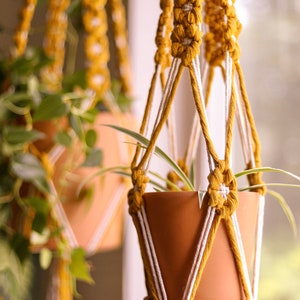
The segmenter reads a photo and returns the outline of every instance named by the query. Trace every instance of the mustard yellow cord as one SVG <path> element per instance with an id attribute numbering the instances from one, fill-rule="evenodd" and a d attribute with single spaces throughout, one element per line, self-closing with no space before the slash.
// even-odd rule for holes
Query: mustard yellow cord
<path id="1" fill-rule="evenodd" d="M 45 85 L 49 91 L 57 91 L 61 89 L 61 85 L 63 76 L 63 70 L 65 54 L 65 44 L 67 32 L 68 24 L 68 17 L 66 11 L 69 5 L 70 0 L 61 0 L 63 1 L 49 0 L 46 15 L 46 28 L 44 40 L 43 45 L 46 55 L 52 59 L 52 62 L 43 69 L 41 73 L 42 80 Z"/>
<path id="2" fill-rule="evenodd" d="M 85 50 L 87 61 L 87 83 L 88 87 L 95 92 L 98 98 L 103 97 L 104 93 L 110 89 L 111 83 L 110 74 L 108 66 L 108 62 L 110 58 L 109 49 L 109 43 L 107 35 L 108 26 L 105 6 L 107 2 L 106 0 L 83 0 L 84 13 L 83 14 L 83 22 L 86 33 Z"/>
<path id="3" fill-rule="evenodd" d="M 58 300 L 73 300 L 72 281 L 69 269 L 69 262 L 63 258 L 59 258 L 58 263 L 58 269 L 59 285 L 58 292 L 59 296 Z"/>
<path id="4" fill-rule="evenodd" d="M 25 0 L 20 14 L 20 22 L 16 31 L 13 38 L 14 39 L 15 49 L 13 54 L 18 57 L 19 56 L 23 55 L 28 43 L 28 34 L 31 26 L 31 22 L 33 17 L 37 1 L 38 0 Z"/>
<path id="5" fill-rule="evenodd" d="M 184 66 L 189 66 L 194 58 L 199 54 L 200 50 L 200 46 L 202 35 L 199 28 L 199 24 L 202 22 L 201 7 L 201 0 L 184 1 L 184 0 L 179 1 L 174 0 L 174 28 L 171 36 L 172 42 L 172 55 L 176 58 L 180 58 Z"/>
<path id="6" fill-rule="evenodd" d="M 129 60 L 128 37 L 126 25 L 126 19 L 125 8 L 123 4 L 122 0 L 109 0 L 108 2 L 110 6 L 112 18 L 112 22 L 114 34 L 114 38 L 116 46 L 117 51 L 119 71 L 123 90 L 126 94 L 130 95 L 132 92 L 132 88 L 130 66 Z"/>

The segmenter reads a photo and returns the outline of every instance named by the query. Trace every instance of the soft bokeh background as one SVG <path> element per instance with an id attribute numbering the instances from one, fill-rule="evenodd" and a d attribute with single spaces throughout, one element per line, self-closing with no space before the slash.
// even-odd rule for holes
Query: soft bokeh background
<path id="1" fill-rule="evenodd" d="M 237 0 L 240 16 L 245 25 L 240 39 L 242 52 L 241 60 L 246 80 L 248 91 L 261 140 L 262 150 L 262 165 L 267 166 L 278 167 L 300 175 L 300 63 L 300 2 L 296 0 L 265 0 L 259 1 Z M 261 291 L 259 299 L 264 300 L 295 300 L 300 299 L 300 237 L 294 237 L 286 217 L 278 203 L 274 198 L 267 196 L 266 200 L 264 242 L 262 262 Z M 292 188 L 273 188 L 283 195 L 290 206 L 296 219 L 298 231 L 300 227 L 300 203 L 299 190 Z M 277 175 L 265 175 L 265 180 L 269 182 L 295 182 L 286 177 Z"/>

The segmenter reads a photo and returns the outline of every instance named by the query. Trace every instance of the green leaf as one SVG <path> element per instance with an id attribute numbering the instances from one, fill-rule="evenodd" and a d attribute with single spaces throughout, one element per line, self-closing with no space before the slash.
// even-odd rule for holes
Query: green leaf
<path id="1" fill-rule="evenodd" d="M 99 113 L 99 111 L 95 108 L 88 110 L 80 114 L 80 117 L 84 120 L 89 123 L 94 123 Z"/>
<path id="2" fill-rule="evenodd" d="M 242 176 L 248 175 L 261 172 L 268 172 L 281 173 L 289 176 L 299 181 L 300 181 L 300 177 L 292 173 L 281 169 L 269 167 L 259 167 L 261 168 L 256 168 L 245 170 L 241 172 L 235 174 L 235 177 L 238 178 Z"/>
<path id="3" fill-rule="evenodd" d="M 84 137 L 84 134 L 82 122 L 79 116 L 71 114 L 70 113 L 69 119 L 69 123 L 71 126 L 71 127 L 77 135 L 81 141 Z"/>
<path id="4" fill-rule="evenodd" d="M 60 144 L 66 147 L 69 147 L 72 143 L 72 137 L 68 134 L 69 133 L 65 131 L 61 131 L 57 133 L 55 137 L 55 141 Z"/>
<path id="5" fill-rule="evenodd" d="M 49 211 L 50 209 L 50 205 L 47 200 L 43 199 L 45 198 L 33 197 L 29 197 L 31 198 L 27 198 L 23 199 L 24 203 L 28 206 L 34 209 L 35 211 L 46 215 Z"/>
<path id="6" fill-rule="evenodd" d="M 21 233 L 17 232 L 15 232 L 10 242 L 10 245 L 17 255 L 21 263 L 25 261 L 29 256 L 30 255 L 29 244 L 30 244 L 28 239 L 24 237 Z"/>
<path id="7" fill-rule="evenodd" d="M 31 182 L 41 191 L 45 193 L 50 193 L 50 188 L 47 180 L 47 176 L 46 172 L 41 163 L 35 156 L 29 153 L 18 153 L 12 158 L 11 163 L 11 168 L 14 174 L 25 181 Z"/>
<path id="8" fill-rule="evenodd" d="M 35 121 L 48 120 L 61 117 L 67 114 L 68 110 L 67 104 L 63 102 L 61 95 L 49 95 L 45 97 L 44 97 L 40 104 L 37 108 L 33 117 L 34 122 Z"/>
<path id="9" fill-rule="evenodd" d="M 43 133 L 33 129 L 31 130 L 27 130 L 26 127 L 20 126 L 6 126 L 4 130 L 4 137 L 5 141 L 9 144 L 23 144 L 35 141 L 44 137 L 46 136 Z"/>
<path id="10" fill-rule="evenodd" d="M 43 213 L 39 213 L 39 212 L 35 214 L 32 224 L 32 230 L 33 230 L 41 234 L 42 234 L 47 225 L 48 216 Z"/>
<path id="11" fill-rule="evenodd" d="M 98 176 L 101 176 L 107 173 L 112 172 L 117 172 L 123 170 L 127 170 L 130 168 L 126 166 L 116 166 L 114 167 L 102 168 L 89 176 L 84 178 L 83 179 L 80 183 L 76 191 L 76 198 L 78 198 L 80 196 L 85 185 Z"/>
<path id="12" fill-rule="evenodd" d="M 29 153 L 17 153 L 12 159 L 11 166 L 14 173 L 16 175 L 22 179 L 27 181 L 31 181 L 38 178 L 44 178 L 46 177 L 46 173 L 44 168 L 40 161 L 33 155 Z"/>
<path id="13" fill-rule="evenodd" d="M 193 191 L 194 189 L 193 185 L 190 181 L 188 177 L 186 175 L 174 160 L 168 155 L 160 148 L 156 145 L 154 151 L 156 155 L 157 155 L 165 161 L 177 174 L 181 180 L 187 188 L 189 190 Z M 149 144 L 149 140 L 140 134 L 129 129 L 115 125 L 103 124 L 103 126 L 106 126 L 117 130 L 124 133 L 129 136 L 130 136 L 135 139 L 142 144 L 147 147 Z"/>
<path id="14" fill-rule="evenodd" d="M 99 166 L 102 164 L 103 156 L 103 152 L 101 149 L 95 148 L 94 148 L 88 153 L 84 162 L 82 165 L 82 166 L 91 167 L 95 166 Z"/>
<path id="15" fill-rule="evenodd" d="M 69 267 L 69 269 L 72 275 L 73 276 L 78 279 L 90 283 L 94 283 L 89 271 L 89 266 L 85 259 L 85 251 L 81 248 L 76 248 L 72 250 L 71 257 L 71 261 Z"/>
<path id="16" fill-rule="evenodd" d="M 28 103 L 32 101 L 32 96 L 30 95 L 26 92 L 16 92 L 12 94 L 9 94 L 3 98 L 5 102 L 18 103 L 20 102 L 23 105 L 19 106 L 24 108 L 24 103 Z"/>
<path id="17" fill-rule="evenodd" d="M 21 263 L 17 255 L 11 248 L 7 240 L 0 239 L 0 276 L 1 296 L 4 297 L 5 295 L 9 296 L 8 298 L 12 300 L 23 299 L 29 299 L 29 292 L 31 287 L 32 281 L 32 265 L 30 260 L 28 259 Z"/>
<path id="18" fill-rule="evenodd" d="M 277 199 L 285 214 L 289 222 L 292 229 L 293 233 L 296 238 L 297 235 L 297 228 L 295 218 L 293 213 L 291 209 L 285 200 L 283 196 L 279 193 L 273 190 L 268 189 L 267 192 L 268 193 Z"/>
<path id="19" fill-rule="evenodd" d="M 87 146 L 91 148 L 93 148 L 97 140 L 97 134 L 95 130 L 93 129 L 91 129 L 87 131 L 86 134 L 85 138 Z"/>
<path id="20" fill-rule="evenodd" d="M 47 270 L 49 267 L 51 263 L 53 256 L 52 251 L 47 248 L 42 248 L 40 252 L 39 259 L 40 265 L 43 270 Z"/>
<path id="21" fill-rule="evenodd" d="M 48 180 L 45 178 L 41 178 L 43 177 L 34 179 L 31 181 L 34 186 L 40 191 L 46 194 L 49 194 L 51 191 Z"/>
<path id="22" fill-rule="evenodd" d="M 86 82 L 86 71 L 84 70 L 79 70 L 81 71 L 77 71 L 69 75 L 65 75 L 63 79 L 63 83 L 62 83 L 64 91 L 67 92 L 72 92 L 76 86 L 85 89 L 87 85 Z"/>

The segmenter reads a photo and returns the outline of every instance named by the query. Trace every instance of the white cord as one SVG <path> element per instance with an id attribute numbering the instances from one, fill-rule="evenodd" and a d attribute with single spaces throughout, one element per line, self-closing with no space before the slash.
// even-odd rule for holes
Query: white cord
<path id="1" fill-rule="evenodd" d="M 251 286 L 251 282 L 248 269 L 245 252 L 241 235 L 237 217 L 236 212 L 234 212 L 231 217 L 231 218 L 233 222 L 233 226 L 237 243 L 238 244 L 239 252 L 241 257 L 241 261 L 244 275 L 246 280 L 246 287 L 248 292 L 250 296 L 250 299 L 248 300 L 253 300 L 253 298 Z"/>
<path id="2" fill-rule="evenodd" d="M 200 96 L 200 100 L 203 107 L 204 114 L 204 118 L 208 127 L 208 123 L 207 121 L 208 119 L 205 107 L 205 104 L 202 84 L 201 79 L 200 68 L 197 68 L 197 63 L 196 65 L 195 59 L 193 59 L 192 64 L 193 70 L 196 78 L 196 82 L 198 90 Z M 212 165 L 212 161 L 211 156 L 207 148 L 208 158 L 208 162 L 210 171 L 214 170 L 213 169 Z M 208 129 L 208 133 L 211 137 L 209 126 Z"/>
<path id="3" fill-rule="evenodd" d="M 59 222 L 63 225 L 62 228 L 64 235 L 68 242 L 68 244 L 71 248 L 75 248 L 79 247 L 79 243 L 78 242 L 71 226 L 66 215 L 61 203 L 58 198 L 58 196 L 54 185 L 52 181 L 50 182 L 51 194 L 54 195 L 52 199 L 51 200 L 53 207 L 55 213 Z"/>
<path id="4" fill-rule="evenodd" d="M 257 235 L 255 251 L 254 263 L 253 278 L 253 283 L 252 288 L 254 300 L 258 300 L 258 291 L 260 272 L 261 255 L 262 243 L 263 233 L 264 217 L 265 197 L 262 195 L 260 195 L 259 203 L 259 207 L 257 225 Z"/>
<path id="5" fill-rule="evenodd" d="M 166 104 L 170 94 L 172 86 L 173 86 L 176 74 L 177 74 L 180 62 L 180 60 L 175 58 L 172 62 L 170 72 L 169 72 L 165 88 L 163 92 L 162 98 L 160 104 L 156 118 L 152 131 L 152 133 L 154 132 L 162 116 L 163 111 L 165 110 Z M 145 175 L 148 171 L 149 167 L 153 154 L 153 151 L 149 156 L 149 157 L 145 165 L 144 169 Z"/>
<path id="6" fill-rule="evenodd" d="M 152 273 L 152 274 L 154 278 L 154 282 L 158 295 L 158 299 L 161 300 L 167 300 L 167 297 L 162 276 L 159 265 L 155 250 L 154 244 L 152 238 L 151 233 L 148 222 L 144 206 L 142 206 L 140 211 L 139 209 L 138 214 L 138 218 L 141 225 L 142 232 L 144 239 L 146 250 L 149 260 Z"/>
<path id="7" fill-rule="evenodd" d="M 208 208 L 204 224 L 197 247 L 193 263 L 190 274 L 189 275 L 186 287 L 184 292 L 183 299 L 185 300 L 189 300 L 191 296 L 196 279 L 199 269 L 207 243 L 208 238 L 211 228 L 215 215 L 215 209 L 211 207 L 208 207 Z"/>

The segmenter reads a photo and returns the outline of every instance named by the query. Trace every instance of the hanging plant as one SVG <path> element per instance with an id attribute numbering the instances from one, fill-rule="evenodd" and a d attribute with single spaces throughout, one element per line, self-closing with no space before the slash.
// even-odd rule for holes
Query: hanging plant
<path id="1" fill-rule="evenodd" d="M 31 47 L 27 45 L 31 24 L 37 1 L 25 1 L 21 14 L 21 21 L 14 37 L 15 46 L 9 58 L 3 57 L 0 61 L 0 142 L 0 241 L 2 254 L 10 252 L 11 263 L 0 262 L 0 283 L 5 293 L 13 299 L 21 299 L 27 295 L 32 267 L 30 263 L 31 252 L 39 252 L 41 268 L 48 268 L 53 258 L 58 258 L 57 270 L 54 276 L 63 276 L 57 280 L 53 280 L 53 286 L 59 299 L 69 299 L 72 294 L 76 295 L 76 279 L 93 283 L 90 273 L 90 266 L 86 259 L 87 253 L 84 245 L 73 239 L 66 210 L 68 202 L 60 192 L 62 180 L 69 186 L 65 171 L 69 173 L 100 169 L 108 162 L 99 140 L 106 135 L 98 132 L 99 112 L 111 112 L 118 117 L 102 118 L 110 122 L 124 118 L 123 113 L 130 111 L 131 101 L 129 94 L 130 88 L 128 70 L 126 32 L 124 23 L 114 22 L 115 38 L 124 38 L 123 50 L 118 47 L 119 64 L 123 69 L 120 79 L 111 80 L 108 65 L 109 56 L 105 7 L 107 1 L 47 1 L 47 19 L 43 47 Z M 65 42 L 70 35 L 69 54 L 76 53 L 79 30 L 86 33 L 85 46 L 87 68 L 83 71 L 74 69 L 74 60 L 76 56 L 65 57 Z M 88 187 L 78 198 L 87 207 L 95 197 L 92 187 Z M 112 11 L 117 11 L 122 22 L 125 17 L 121 1 L 111 1 Z M 72 24 L 72 19 L 82 15 L 83 19 L 76 30 Z M 94 26 L 96 20 L 101 21 L 105 29 L 98 31 L 98 26 Z M 97 243 L 88 254 L 90 255 L 99 249 L 100 236 Z M 121 193 L 118 202 L 114 204 L 117 208 L 123 202 Z M 65 280 L 68 284 L 54 285 Z M 66 68 L 70 74 L 65 74 L 65 63 L 67 59 Z M 64 156 L 68 156 L 68 160 L 60 160 Z M 108 230 L 106 223 L 104 233 Z M 57 170 L 63 170 L 58 175 Z M 112 141 L 116 137 L 111 135 Z M 78 160 L 72 161 L 76 156 Z"/>

